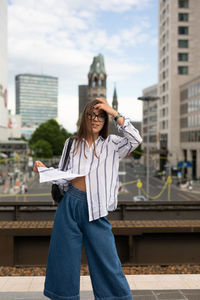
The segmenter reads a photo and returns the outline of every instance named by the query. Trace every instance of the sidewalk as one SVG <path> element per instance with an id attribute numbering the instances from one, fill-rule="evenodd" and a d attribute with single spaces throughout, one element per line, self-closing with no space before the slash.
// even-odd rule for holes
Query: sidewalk
<path id="1" fill-rule="evenodd" d="M 192 274 L 186 275 L 178 274 L 176 275 L 126 275 L 128 281 L 133 295 L 133 300 L 171 300 L 176 300 L 180 299 L 189 300 L 200 300 L 200 275 Z M 8 277 L 0 277 L 0 300 L 42 300 L 49 299 L 43 295 L 44 277 L 37 276 L 15 277 L 12 276 Z M 91 282 L 89 276 L 81 276 L 80 285 L 80 300 L 90 300 L 94 299 Z"/>

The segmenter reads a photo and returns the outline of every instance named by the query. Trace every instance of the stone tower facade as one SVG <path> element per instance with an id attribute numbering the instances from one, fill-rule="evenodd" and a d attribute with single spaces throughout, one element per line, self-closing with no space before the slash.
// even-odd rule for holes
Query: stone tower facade
<path id="1" fill-rule="evenodd" d="M 104 62 L 104 58 L 100 53 L 99 55 L 94 57 L 88 74 L 88 101 L 90 101 L 96 98 L 97 97 L 99 97 L 105 100 L 106 100 L 106 80 L 107 76 L 105 70 Z"/>
<path id="2" fill-rule="evenodd" d="M 118 110 L 118 103 L 117 96 L 116 87 L 115 85 L 113 97 L 112 106 L 117 112 Z"/>

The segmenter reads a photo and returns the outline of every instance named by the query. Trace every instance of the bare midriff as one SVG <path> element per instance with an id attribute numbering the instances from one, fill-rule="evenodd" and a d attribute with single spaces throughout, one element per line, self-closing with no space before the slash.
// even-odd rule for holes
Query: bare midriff
<path id="1" fill-rule="evenodd" d="M 78 177 L 71 180 L 71 184 L 75 187 L 79 189 L 79 190 L 86 191 L 85 176 L 81 176 L 83 177 Z"/>

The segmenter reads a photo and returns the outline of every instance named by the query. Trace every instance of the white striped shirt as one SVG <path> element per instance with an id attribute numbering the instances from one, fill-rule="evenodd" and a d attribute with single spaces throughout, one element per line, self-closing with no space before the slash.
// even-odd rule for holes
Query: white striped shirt
<path id="1" fill-rule="evenodd" d="M 88 174 L 85 176 L 86 184 L 86 189 L 88 206 L 89 222 L 107 215 L 109 211 L 114 211 L 117 207 L 117 198 L 119 182 L 118 174 L 119 160 L 125 157 L 129 153 L 133 151 L 143 141 L 137 129 L 131 124 L 129 119 L 125 117 L 124 125 L 120 126 L 117 122 L 118 131 L 123 131 L 124 138 L 116 135 L 110 135 L 105 139 L 99 136 L 95 143 L 97 158 L 94 153 L 94 145 L 89 147 L 88 142 L 83 138 L 80 144 L 79 148 L 75 156 L 73 155 L 76 150 L 77 140 L 73 140 L 73 141 L 69 155 L 69 159 L 67 169 L 76 174 Z M 59 184 L 59 188 L 67 192 L 69 183 L 66 179 L 60 179 L 53 182 Z M 58 169 L 61 169 L 63 165 L 69 139 L 67 139 L 64 146 Z M 84 154 L 84 142 L 85 144 L 85 150 L 86 158 Z"/>

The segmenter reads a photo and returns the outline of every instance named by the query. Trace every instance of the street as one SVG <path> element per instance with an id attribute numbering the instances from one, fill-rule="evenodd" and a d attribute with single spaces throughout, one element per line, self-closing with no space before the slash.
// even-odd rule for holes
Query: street
<path id="1" fill-rule="evenodd" d="M 119 179 L 121 183 L 128 183 L 140 179 L 143 188 L 146 192 L 146 181 L 145 170 L 143 166 L 136 162 L 134 164 L 132 159 L 126 159 L 120 162 L 119 174 L 122 173 L 127 173 L 124 175 L 119 175 Z M 179 201 L 188 200 L 188 201 L 195 200 L 200 200 L 200 193 L 193 191 L 186 190 L 182 190 L 172 183 L 171 185 L 170 198 L 171 201 Z M 156 197 L 161 191 L 166 181 L 164 181 L 153 176 L 152 176 L 150 172 L 150 176 L 149 183 L 150 181 L 149 194 L 152 197 Z M 124 186 L 128 191 L 128 193 L 124 192 L 125 193 L 119 193 L 119 200 L 123 200 L 121 199 L 133 201 L 133 197 L 139 194 L 138 193 L 137 182 L 125 185 Z M 153 198 L 152 200 L 163 201 L 168 201 L 168 188 L 167 186 L 162 195 L 155 199 Z"/>
<path id="2" fill-rule="evenodd" d="M 137 181 L 138 179 L 142 182 L 142 186 L 141 195 L 144 195 L 143 190 L 146 191 L 146 181 L 145 170 L 143 166 L 136 161 L 136 162 L 129 158 L 121 161 L 119 169 L 119 180 L 122 185 L 121 189 L 118 195 L 119 200 L 133 201 L 133 197 L 138 195 Z M 192 201 L 196 201 L 200 200 L 200 193 L 196 192 L 197 191 L 182 190 L 179 188 L 172 182 L 170 190 L 170 196 L 168 196 L 168 185 L 162 194 L 158 197 L 166 182 L 151 175 L 150 172 L 150 184 L 149 191 L 150 197 L 149 201 L 153 200 L 160 201 L 186 201 L 184 200 Z M 28 186 L 28 190 L 27 194 L 20 194 L 14 195 L 4 194 L 0 193 L 0 201 L 26 201 L 53 201 L 50 194 L 51 188 L 51 183 L 44 183 L 40 184 L 39 181 L 38 175 L 34 175 L 36 176 L 30 180 Z M 130 182 L 135 181 L 134 184 Z"/>

